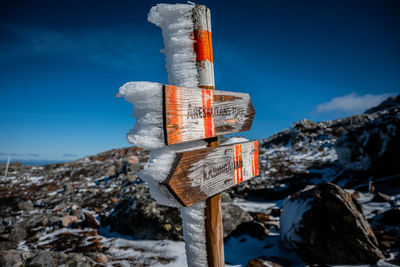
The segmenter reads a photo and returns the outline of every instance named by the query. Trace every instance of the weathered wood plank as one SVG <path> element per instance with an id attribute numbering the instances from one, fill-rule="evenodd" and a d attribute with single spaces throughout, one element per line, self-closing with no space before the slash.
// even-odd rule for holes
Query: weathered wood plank
<path id="1" fill-rule="evenodd" d="M 170 145 L 195 140 L 208 138 L 250 130 L 255 113 L 249 94 L 214 90 L 194 88 L 188 88 L 166 85 L 164 87 L 164 108 L 165 128 L 166 144 Z"/>
<path id="2" fill-rule="evenodd" d="M 178 153 L 173 167 L 168 178 L 164 183 L 177 199 L 185 206 L 189 206 L 207 198 L 217 194 L 235 185 L 245 181 L 259 174 L 258 147 L 258 141 L 252 141 L 237 144 L 208 148 L 180 153 Z"/>

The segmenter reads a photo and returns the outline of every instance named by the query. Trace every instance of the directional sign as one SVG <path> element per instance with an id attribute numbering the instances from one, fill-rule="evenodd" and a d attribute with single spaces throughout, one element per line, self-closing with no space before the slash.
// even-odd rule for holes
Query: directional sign
<path id="1" fill-rule="evenodd" d="M 169 176 L 164 183 L 172 194 L 177 198 L 177 200 L 185 206 L 189 206 L 223 191 L 235 185 L 245 181 L 255 176 L 259 175 L 259 163 L 258 156 L 259 154 L 258 141 L 251 141 L 242 143 L 178 153 Z"/>
<path id="2" fill-rule="evenodd" d="M 167 145 L 171 145 L 188 141 L 202 139 L 249 130 L 251 126 L 255 113 L 249 94 L 205 89 L 177 87 L 178 86 L 165 85 L 163 89 L 164 93 L 165 141 Z"/>

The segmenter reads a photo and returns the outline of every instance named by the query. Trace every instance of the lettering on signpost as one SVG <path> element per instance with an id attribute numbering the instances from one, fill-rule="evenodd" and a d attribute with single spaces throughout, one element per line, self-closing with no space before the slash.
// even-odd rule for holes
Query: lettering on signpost
<path id="1" fill-rule="evenodd" d="M 255 176 L 259 175 L 259 168 L 258 153 L 259 155 L 258 141 L 251 141 L 242 143 L 178 153 L 169 176 L 164 183 L 173 195 L 185 206 L 189 206 L 223 191 L 235 185 L 243 182 Z"/>
<path id="2" fill-rule="evenodd" d="M 166 144 L 170 145 L 195 140 L 209 138 L 222 135 L 245 131 L 250 129 L 255 113 L 249 94 L 196 88 L 187 88 L 168 85 L 164 85 L 164 102 L 165 130 Z"/>

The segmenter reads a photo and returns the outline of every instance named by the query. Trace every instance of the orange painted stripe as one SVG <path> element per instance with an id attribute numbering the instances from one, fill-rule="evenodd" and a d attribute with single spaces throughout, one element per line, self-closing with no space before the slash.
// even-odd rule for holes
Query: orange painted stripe
<path id="1" fill-rule="evenodd" d="M 214 90 L 204 89 L 202 91 L 202 102 L 203 112 L 204 132 L 205 138 L 209 138 L 214 136 L 214 125 L 213 116 L 212 111 L 213 113 L 213 108 Z"/>
<path id="2" fill-rule="evenodd" d="M 206 30 L 200 29 L 194 31 L 194 35 L 195 39 L 194 47 L 197 54 L 197 61 L 208 60 L 213 63 L 212 39 L 211 34 L 211 32 Z"/>
<path id="3" fill-rule="evenodd" d="M 242 145 L 238 145 L 239 147 L 238 146 L 239 152 L 238 159 L 239 169 L 238 167 L 239 171 L 239 181 L 240 183 L 243 182 L 243 160 Z"/>
<path id="4" fill-rule="evenodd" d="M 259 146 L 258 141 L 254 141 L 254 149 L 253 162 L 254 168 L 253 172 L 253 176 L 255 176 L 259 175 Z"/>
<path id="5" fill-rule="evenodd" d="M 233 156 L 234 172 L 234 180 L 235 184 L 238 184 L 238 179 L 237 179 L 238 177 L 236 169 L 237 169 L 236 166 L 237 159 L 236 154 L 237 156 L 236 149 L 236 145 L 234 145 L 233 148 Z"/>
<path id="6" fill-rule="evenodd" d="M 181 133 L 181 129 L 183 122 L 182 114 L 179 113 L 178 109 L 180 102 L 178 97 L 179 93 L 182 89 L 182 88 L 175 86 L 169 85 L 165 85 L 165 96 L 166 100 L 170 107 L 177 107 L 174 109 L 170 108 L 168 113 L 166 114 L 167 126 L 167 135 L 169 145 L 179 143 L 181 143 L 182 137 Z"/>
<path id="7" fill-rule="evenodd" d="M 233 160 L 235 169 L 234 170 L 235 184 L 239 184 L 239 183 L 243 182 L 242 157 L 242 145 L 234 145 L 233 151 L 234 157 L 233 155 Z"/>

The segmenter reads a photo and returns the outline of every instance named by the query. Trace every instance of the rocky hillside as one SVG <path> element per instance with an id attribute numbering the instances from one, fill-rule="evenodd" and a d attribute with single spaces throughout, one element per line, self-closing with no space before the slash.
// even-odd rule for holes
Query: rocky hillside
<path id="1" fill-rule="evenodd" d="M 227 263 L 254 266 L 303 266 L 307 263 L 321 263 L 321 258 L 306 257 L 313 254 L 296 248 L 304 246 L 312 248 L 308 242 L 317 242 L 303 233 L 312 233 L 318 237 L 318 225 L 341 225 L 345 214 L 356 219 L 347 221 L 352 232 L 361 225 L 365 226 L 358 236 L 345 240 L 322 237 L 325 243 L 314 249 L 315 254 L 322 255 L 333 246 L 340 247 L 336 257 L 323 263 L 365 263 L 389 261 L 399 264 L 400 230 L 400 155 L 400 96 L 388 100 L 363 114 L 336 120 L 316 123 L 308 120 L 297 121 L 290 128 L 260 141 L 260 151 L 261 175 L 223 194 L 225 250 Z M 134 147 L 106 151 L 97 155 L 66 163 L 41 166 L 27 166 L 17 163 L 11 164 L 7 177 L 3 176 L 6 166 L 0 164 L 0 262 L 0 266 L 109 266 L 151 266 L 155 265 L 180 266 L 185 265 L 184 245 L 182 241 L 182 228 L 178 209 L 158 205 L 151 199 L 146 185 L 135 175 L 148 159 L 148 152 Z M 317 214 L 326 207 L 319 205 L 321 192 L 335 192 L 321 194 L 330 198 L 324 202 L 337 203 L 330 207 L 350 207 L 337 209 L 326 221 Z M 372 249 L 360 251 L 351 246 L 353 239 L 365 240 L 365 246 Z M 347 262 L 349 252 L 366 255 Z M 309 185 L 317 186 L 304 197 L 300 194 Z M 294 204 L 295 210 L 305 206 L 304 213 L 289 214 Z M 293 236 L 300 236 L 301 242 L 289 242 Z M 341 235 L 344 230 L 331 232 L 330 237 Z M 289 233 L 284 230 L 289 220 L 291 227 Z M 297 235 L 293 229 L 302 229 L 302 235 Z M 318 218 L 318 224 L 310 223 L 314 217 Z M 296 202 L 283 201 L 289 196 Z M 286 214 L 283 220 L 280 216 L 282 212 Z M 286 218 L 298 218 L 293 221 Z"/>

